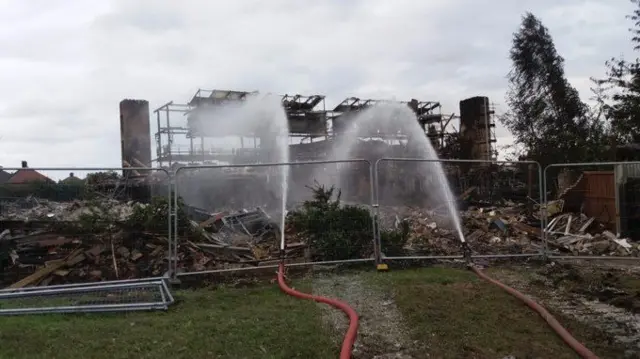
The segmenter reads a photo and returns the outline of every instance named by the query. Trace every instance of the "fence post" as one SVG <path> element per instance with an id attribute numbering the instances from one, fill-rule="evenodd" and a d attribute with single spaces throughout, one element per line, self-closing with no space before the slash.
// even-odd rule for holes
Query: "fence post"
<path id="1" fill-rule="evenodd" d="M 382 266 L 381 259 L 381 246 L 378 229 L 379 228 L 378 219 L 378 207 L 376 195 L 375 183 L 377 175 L 374 168 L 377 164 L 377 162 L 373 165 L 370 161 L 366 161 L 369 168 L 370 199 L 371 207 L 370 211 L 372 219 L 372 233 L 373 241 L 374 257 L 376 268 L 381 269 L 385 269 L 379 266 Z"/>
<path id="2" fill-rule="evenodd" d="M 177 284 L 180 282 L 177 275 L 178 261 L 178 246 L 179 236 L 178 215 L 179 211 L 178 192 L 178 172 L 185 167 L 181 166 L 171 172 L 170 190 L 173 194 L 172 198 L 173 202 L 173 211 L 170 221 L 173 222 L 173 237 L 170 243 L 169 259 L 170 271 L 169 275 L 173 284 Z"/>
<path id="3" fill-rule="evenodd" d="M 548 224 L 548 193 L 547 182 L 548 178 L 547 176 L 550 165 L 544 168 L 543 173 L 543 207 L 541 204 L 541 211 L 543 212 L 541 215 L 541 223 L 544 241 L 543 239 L 543 260 L 547 261 L 548 257 L 548 240 L 547 235 L 546 228 Z"/>
<path id="4" fill-rule="evenodd" d="M 374 231 L 374 237 L 376 241 L 378 249 L 377 255 L 376 266 L 378 270 L 388 270 L 388 265 L 382 261 L 382 237 L 380 233 L 380 187 L 380 182 L 378 170 L 379 170 L 379 164 L 382 159 L 378 159 L 373 165 L 372 172 L 373 170 L 372 183 L 373 181 L 374 196 L 373 205 L 375 226 Z"/>

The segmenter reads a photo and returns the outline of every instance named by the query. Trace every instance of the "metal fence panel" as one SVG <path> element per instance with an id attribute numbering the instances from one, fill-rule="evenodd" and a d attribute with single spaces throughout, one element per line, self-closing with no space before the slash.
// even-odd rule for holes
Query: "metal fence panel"
<path id="1" fill-rule="evenodd" d="M 167 310 L 169 305 L 173 304 L 174 298 L 170 292 L 165 277 L 152 279 L 113 281 L 107 282 L 39 287 L 0 290 L 0 315 L 96 312 L 111 312 L 153 310 Z"/>
<path id="2" fill-rule="evenodd" d="M 371 211 L 373 193 L 372 182 L 372 166 L 367 160 L 355 160 L 196 166 L 181 167 L 176 171 L 174 205 L 177 213 L 174 219 L 174 258 L 172 271 L 178 276 L 212 273 L 248 271 L 273 268 L 280 260 L 280 244 L 283 213 L 287 216 L 284 224 L 286 243 L 285 256 L 289 265 L 306 265 L 322 263 L 374 262 L 377 251 L 375 247 L 374 224 Z M 283 212 L 282 197 L 283 169 L 287 174 L 287 202 Z M 328 193 L 318 191 L 318 187 L 333 191 L 331 200 L 319 198 Z M 339 197 L 339 210 L 331 207 Z"/>
<path id="3" fill-rule="evenodd" d="M 527 257 L 540 255 L 544 246 L 541 228 L 542 177 L 540 164 L 533 162 L 450 160 L 431 160 L 415 158 L 382 158 L 374 164 L 375 187 L 375 203 L 379 225 L 377 237 L 384 259 L 394 260 L 444 258 L 442 259 L 462 258 L 461 242 L 455 219 L 459 218 L 459 224 L 462 236 L 469 244 L 476 257 L 486 258 L 499 257 Z"/>
<path id="4" fill-rule="evenodd" d="M 0 282 L 12 290 L 34 286 L 46 286 L 48 293 L 82 287 L 77 283 L 93 283 L 106 289 L 113 281 L 135 278 L 155 278 L 166 275 L 169 268 L 167 255 L 171 238 L 171 223 L 170 176 L 166 170 L 143 168 L 30 168 L 3 168 L 12 174 L 8 181 L 0 186 L 0 255 L 2 267 Z M 95 311 L 100 309 L 100 303 L 95 307 L 75 308 L 74 311 Z M 123 308 L 131 304 L 115 293 L 111 298 L 121 298 Z M 22 291 L 37 298 L 39 291 Z M 30 308 L 19 312 L 42 312 L 38 309 Z"/>
<path id="5" fill-rule="evenodd" d="M 550 257 L 593 259 L 613 258 L 620 259 L 637 259 L 640 254 L 640 248 L 637 243 L 640 239 L 640 180 L 635 174 L 640 162 L 595 162 L 583 163 L 550 164 L 543 170 L 544 196 L 546 207 L 545 215 L 543 219 L 548 253 Z"/>

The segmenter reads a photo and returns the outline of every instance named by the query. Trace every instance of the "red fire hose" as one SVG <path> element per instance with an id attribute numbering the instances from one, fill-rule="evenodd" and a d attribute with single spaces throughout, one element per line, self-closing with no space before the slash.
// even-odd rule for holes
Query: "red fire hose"
<path id="1" fill-rule="evenodd" d="M 340 301 L 320 296 L 317 296 L 297 291 L 287 286 L 284 277 L 284 264 L 280 262 L 278 273 L 278 283 L 281 290 L 287 294 L 298 298 L 314 300 L 314 301 L 328 304 L 343 311 L 344 313 L 348 315 L 350 322 L 347 332 L 345 334 L 342 345 L 340 355 L 340 359 L 350 359 L 353 346 L 357 336 L 359 318 L 355 310 L 345 303 Z"/>
<path id="2" fill-rule="evenodd" d="M 514 289 L 500 282 L 489 277 L 478 268 L 472 265 L 470 267 L 473 272 L 483 279 L 493 284 L 494 284 L 525 303 L 532 309 L 536 311 L 569 346 L 584 359 L 598 359 L 598 357 L 581 343 L 577 340 L 543 307 L 528 297 Z"/>

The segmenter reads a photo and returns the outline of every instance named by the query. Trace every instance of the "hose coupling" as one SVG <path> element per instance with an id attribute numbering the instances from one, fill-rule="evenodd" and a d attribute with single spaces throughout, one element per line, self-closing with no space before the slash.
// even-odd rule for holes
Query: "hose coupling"
<path id="1" fill-rule="evenodd" d="M 470 247 L 466 241 L 462 243 L 463 258 L 467 264 L 467 265 L 471 265 L 472 264 L 471 251 Z"/>

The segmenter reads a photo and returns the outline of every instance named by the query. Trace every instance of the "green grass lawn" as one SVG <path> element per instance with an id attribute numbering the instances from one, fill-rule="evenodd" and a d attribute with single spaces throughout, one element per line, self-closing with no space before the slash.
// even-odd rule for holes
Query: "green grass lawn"
<path id="1" fill-rule="evenodd" d="M 493 285 L 483 281 L 469 271 L 443 268 L 430 268 L 425 269 L 394 271 L 370 277 L 372 283 L 394 292 L 397 305 L 411 329 L 413 339 L 422 341 L 428 349 L 431 358 L 501 358 L 508 355 L 513 355 L 517 358 L 574 358 L 578 357 L 547 325 L 539 316 L 525 305 Z M 608 339 L 602 333 L 566 318 L 557 317 L 574 336 L 603 358 L 619 358 L 624 356 L 621 349 L 610 346 Z"/>
<path id="2" fill-rule="evenodd" d="M 338 353 L 338 348 L 323 327 L 320 316 L 320 308 L 313 302 L 292 298 L 281 293 L 276 285 L 262 285 L 250 288 L 226 288 L 176 292 L 176 298 L 180 301 L 166 312 L 120 314 L 52 315 L 0 317 L 0 359 L 40 358 L 45 359 L 62 358 L 66 359 L 141 358 L 336 358 Z M 309 286 L 297 283 L 301 290 L 308 290 Z"/>
<path id="3" fill-rule="evenodd" d="M 330 330 L 322 324 L 321 308 L 313 302 L 296 299 L 283 294 L 274 284 L 242 288 L 202 289 L 175 293 L 178 303 L 165 312 L 120 314 L 52 315 L 0 317 L 0 359 L 40 358 L 44 359 L 163 358 L 337 358 L 339 343 L 332 342 Z M 424 355 L 415 358 L 502 358 L 510 354 L 520 358 L 574 358 L 578 357 L 556 335 L 539 316 L 519 301 L 490 284 L 482 281 L 469 271 L 443 268 L 425 268 L 376 273 L 362 273 L 365 283 L 393 293 L 396 303 L 406 322 L 412 339 L 424 344 Z M 603 358 L 619 358 L 624 356 L 620 348 L 613 346 L 606 335 L 566 318 L 557 318 L 581 341 Z M 295 282 L 297 289 L 310 292 L 310 281 Z"/>

